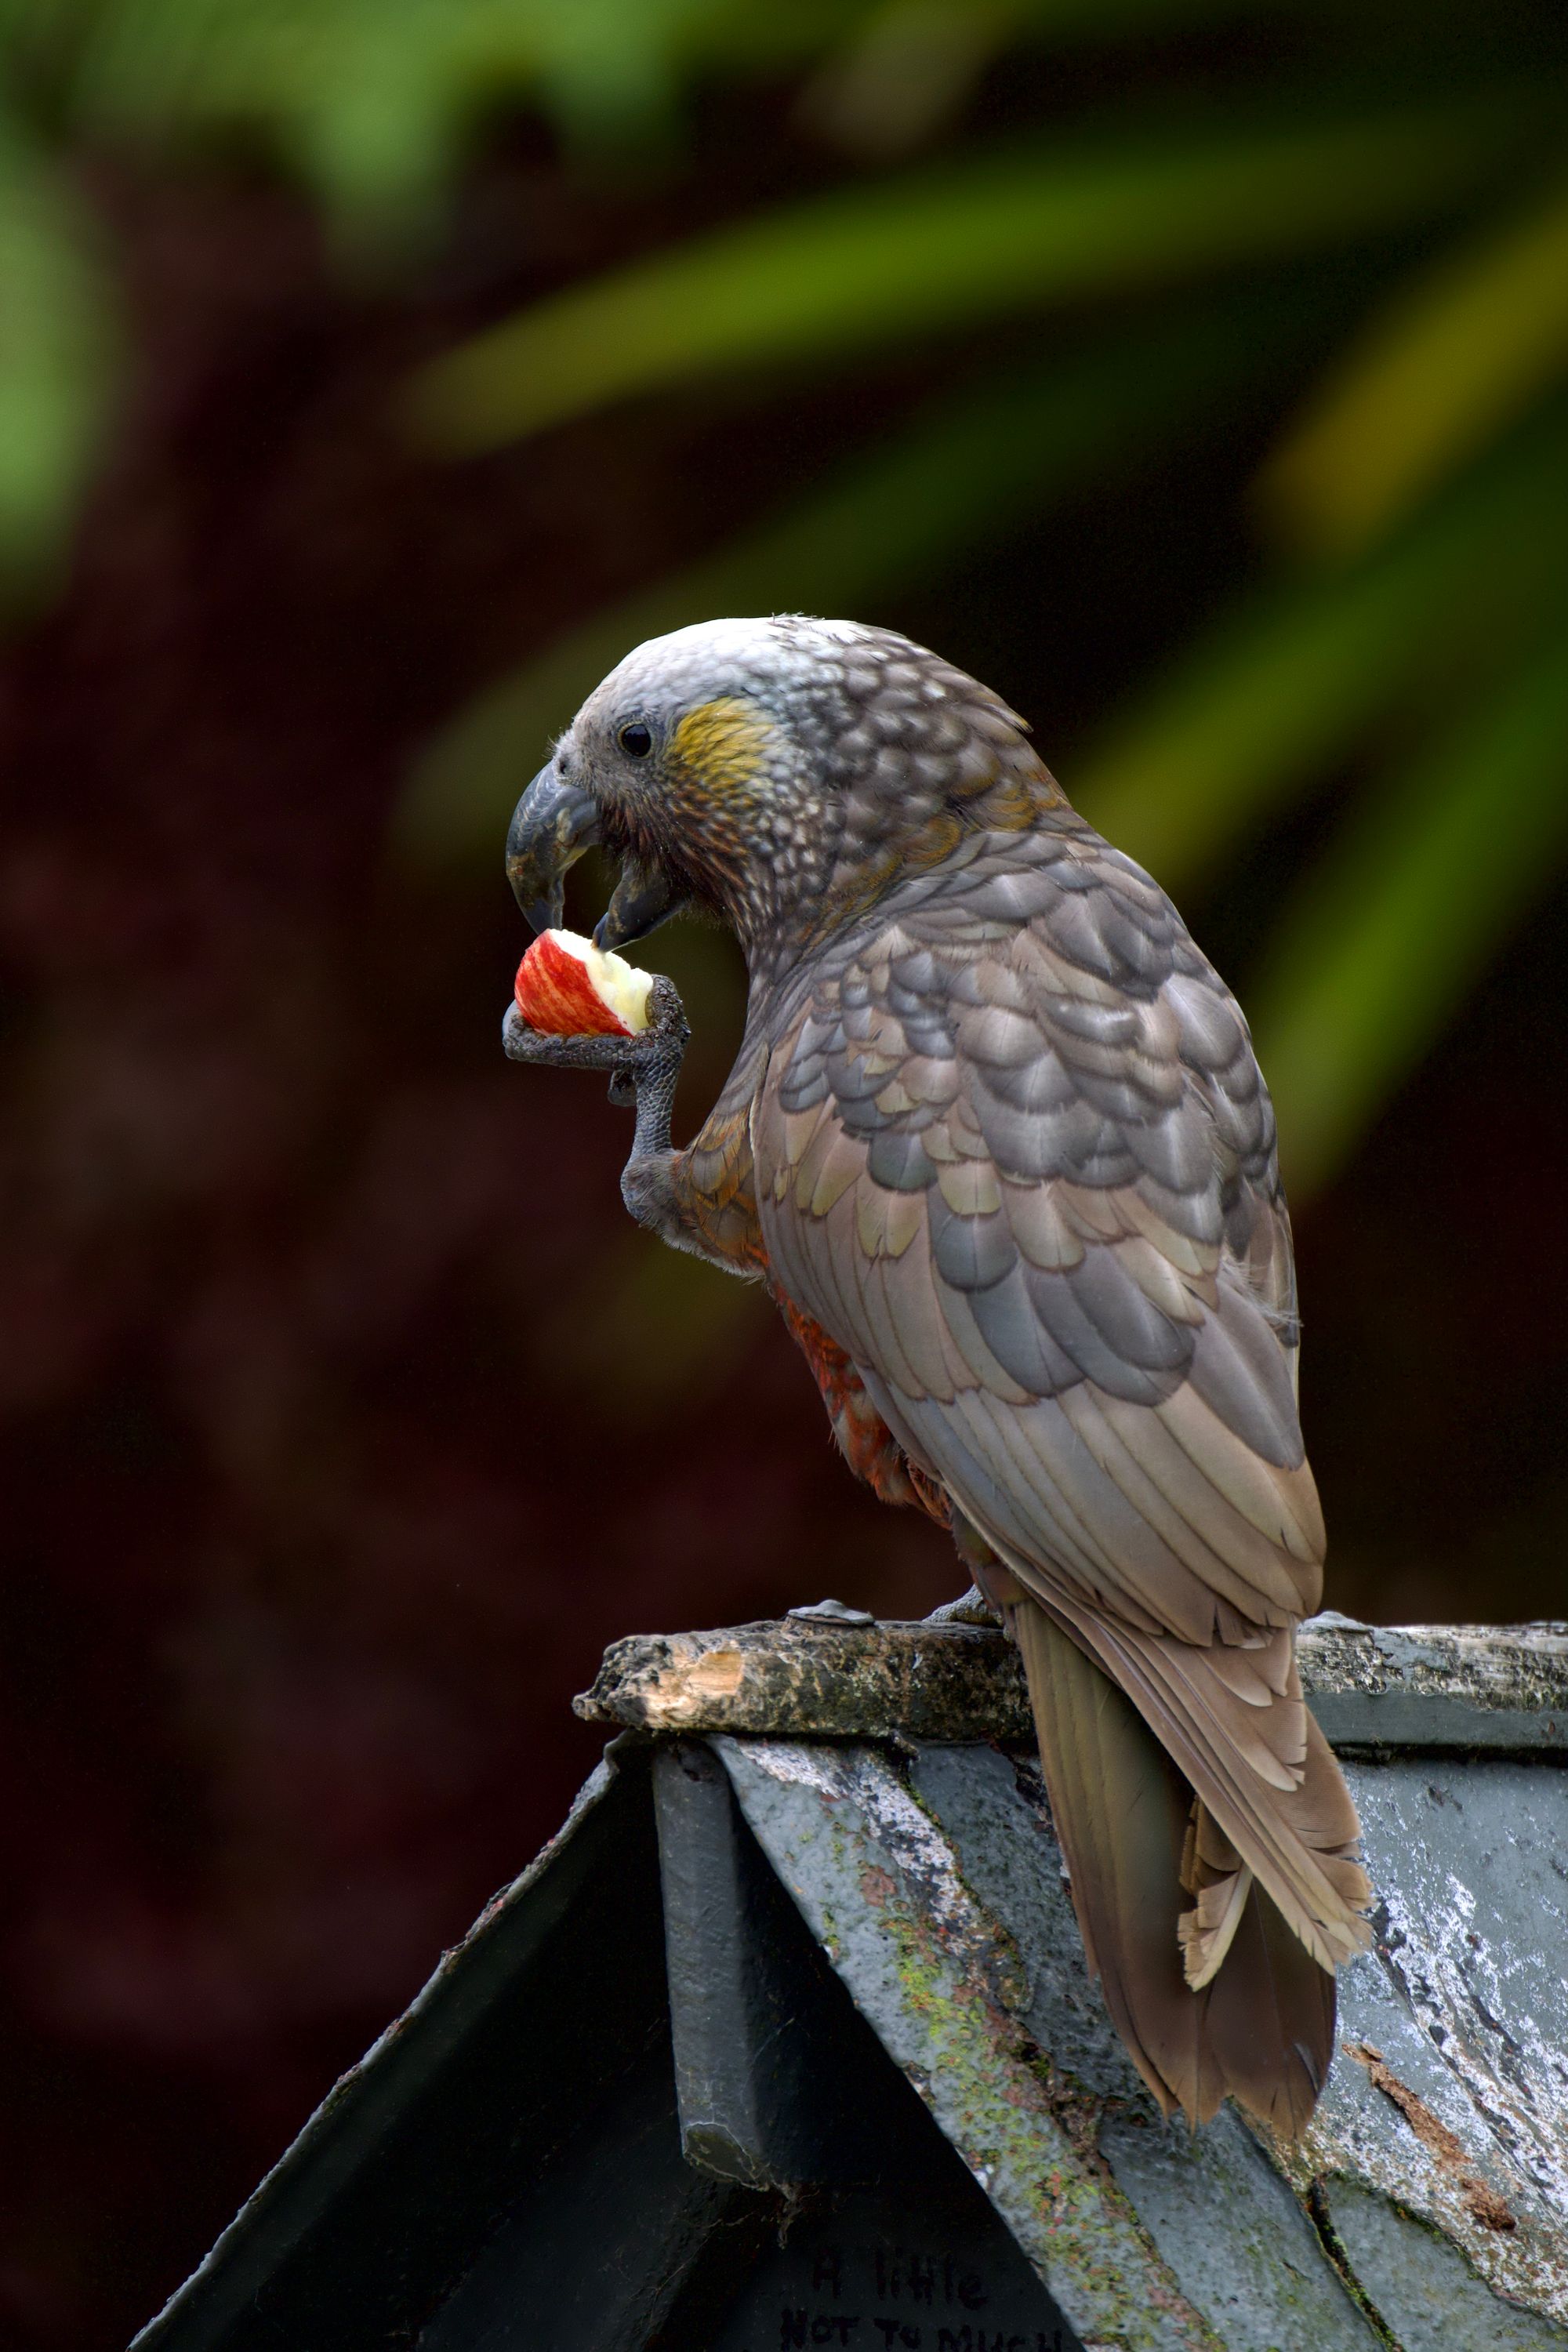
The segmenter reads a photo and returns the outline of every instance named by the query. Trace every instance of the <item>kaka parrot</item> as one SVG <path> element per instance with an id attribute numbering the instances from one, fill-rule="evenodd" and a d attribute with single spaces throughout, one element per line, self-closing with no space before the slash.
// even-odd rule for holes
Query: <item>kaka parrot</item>
<path id="1" fill-rule="evenodd" d="M 622 947 L 683 906 L 713 913 L 738 935 L 751 974 L 744 1041 L 718 1103 L 690 1146 L 671 1148 L 671 1103 L 688 1031 L 674 985 L 654 979 L 649 1027 L 636 1036 L 544 1036 L 510 1010 L 503 1042 L 513 1059 L 602 1070 L 637 1122 L 622 1192 L 632 1215 L 672 1244 L 767 1286 L 807 1358 L 848 1464 L 879 1494 L 950 1526 L 961 1560 L 1023 1654 L 1047 1791 L 1088 1958 L 1126 2047 L 1162 2108 L 1204 2121 L 1227 2095 L 1288 2137 L 1303 2129 L 1331 2059 L 1335 1967 L 1369 1941 L 1353 1801 L 1300 1692 L 1293 1633 L 1320 1600 L 1324 1528 L 1297 1419 L 1297 1289 L 1270 1106 L 1242 1013 L 1155 883 L 1076 814 L 1004 700 L 963 672 L 889 630 L 792 615 L 700 624 L 639 646 L 591 695 L 519 804 L 508 845 L 511 884 L 534 929 L 561 922 L 565 869 L 594 843 L 622 859 L 597 945 Z"/>

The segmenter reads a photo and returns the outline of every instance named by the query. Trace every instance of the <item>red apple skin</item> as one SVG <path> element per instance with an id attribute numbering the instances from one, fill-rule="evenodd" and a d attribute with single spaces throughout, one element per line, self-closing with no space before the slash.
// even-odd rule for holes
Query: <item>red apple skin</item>
<path id="1" fill-rule="evenodd" d="M 595 989 L 581 960 L 561 945 L 553 933 L 547 931 L 536 938 L 521 960 L 515 979 L 515 999 L 521 1016 L 535 1032 L 551 1034 L 600 1034 L 630 1036 L 634 1034 Z"/>

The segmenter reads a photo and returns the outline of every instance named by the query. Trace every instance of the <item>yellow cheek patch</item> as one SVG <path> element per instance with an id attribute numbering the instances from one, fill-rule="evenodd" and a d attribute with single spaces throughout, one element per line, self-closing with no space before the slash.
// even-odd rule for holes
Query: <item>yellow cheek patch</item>
<path id="1" fill-rule="evenodd" d="M 670 745 L 678 761 L 710 787 L 733 791 L 755 780 L 763 771 L 773 725 L 752 702 L 739 697 L 724 697 L 695 708 L 677 724 Z"/>

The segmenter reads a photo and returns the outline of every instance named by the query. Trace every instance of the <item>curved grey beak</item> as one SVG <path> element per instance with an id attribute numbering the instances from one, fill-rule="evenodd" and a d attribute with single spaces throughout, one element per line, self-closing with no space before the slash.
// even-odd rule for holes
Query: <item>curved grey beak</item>
<path id="1" fill-rule="evenodd" d="M 552 766 L 541 771 L 521 797 L 513 814 L 507 840 L 506 870 L 516 900 L 534 934 L 562 924 L 564 909 L 564 883 L 567 871 L 582 854 L 598 842 L 600 819 L 597 805 L 587 793 L 559 779 Z"/>
<path id="2" fill-rule="evenodd" d="M 595 943 L 603 950 L 616 950 L 645 937 L 686 903 L 684 898 L 669 877 L 658 868 L 647 866 L 630 855 L 625 860 L 610 902 L 594 931 Z"/>

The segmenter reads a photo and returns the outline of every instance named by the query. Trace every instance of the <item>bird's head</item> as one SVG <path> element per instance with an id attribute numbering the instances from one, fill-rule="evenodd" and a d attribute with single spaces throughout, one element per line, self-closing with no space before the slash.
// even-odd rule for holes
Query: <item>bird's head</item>
<path id="1" fill-rule="evenodd" d="M 521 906 L 536 930 L 562 921 L 564 872 L 583 850 L 598 844 L 622 858 L 621 878 L 594 936 L 604 949 L 626 946 L 684 904 L 709 908 L 734 928 L 753 966 L 776 967 L 817 935 L 873 903 L 903 875 L 942 864 L 979 831 L 1024 829 L 1062 795 L 1025 739 L 1025 724 L 991 690 L 904 637 L 858 624 L 786 615 L 706 622 L 647 642 L 630 654 L 589 697 L 518 805 L 508 841 L 508 872 Z"/>

